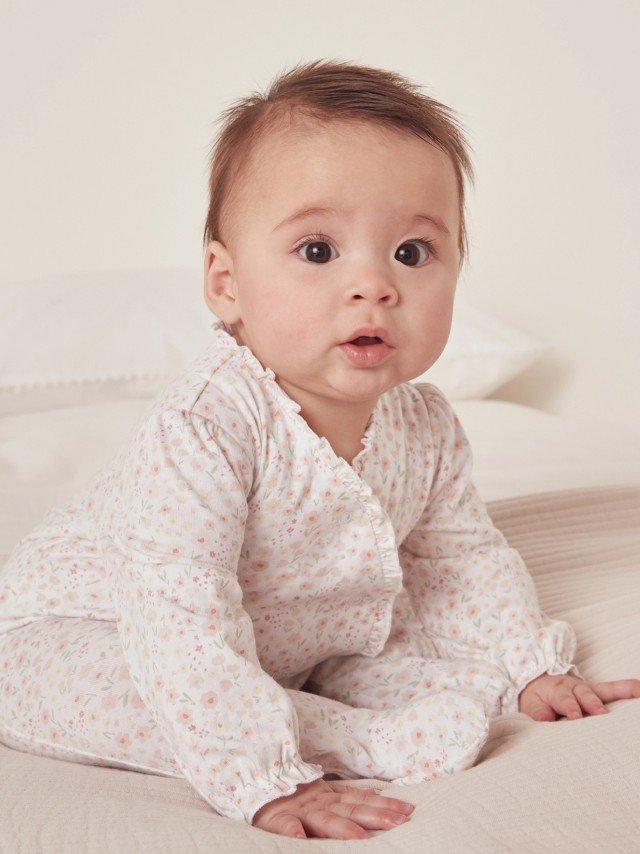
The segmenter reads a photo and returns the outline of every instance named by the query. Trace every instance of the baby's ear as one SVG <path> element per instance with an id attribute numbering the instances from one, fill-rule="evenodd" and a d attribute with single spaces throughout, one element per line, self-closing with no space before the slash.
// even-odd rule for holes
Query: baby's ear
<path id="1" fill-rule="evenodd" d="M 235 284 L 233 276 L 233 262 L 225 246 L 218 241 L 210 241 L 205 250 L 204 263 L 204 295 L 205 301 L 210 310 L 230 325 L 240 317 L 235 293 Z"/>

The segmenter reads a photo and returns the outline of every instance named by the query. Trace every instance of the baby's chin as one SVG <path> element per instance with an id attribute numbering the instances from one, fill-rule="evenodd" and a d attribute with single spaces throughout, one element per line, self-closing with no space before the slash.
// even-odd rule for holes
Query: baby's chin
<path id="1" fill-rule="evenodd" d="M 402 377 L 397 376 L 397 372 L 392 369 L 385 369 L 383 365 L 375 369 L 359 369 L 348 366 L 344 367 L 341 366 L 338 370 L 330 372 L 327 376 L 328 383 L 338 397 L 356 402 L 369 400 L 375 398 L 404 381 Z"/>

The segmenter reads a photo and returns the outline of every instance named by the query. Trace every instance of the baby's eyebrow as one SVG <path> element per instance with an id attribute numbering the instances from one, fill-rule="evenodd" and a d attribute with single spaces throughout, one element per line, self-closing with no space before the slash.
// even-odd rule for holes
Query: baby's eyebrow
<path id="1" fill-rule="evenodd" d="M 284 219 L 272 229 L 272 233 L 281 228 L 303 219 L 313 216 L 326 215 L 337 215 L 349 213 L 345 208 L 313 205 L 315 206 L 305 206 L 298 209 Z M 409 219 L 413 222 L 419 220 L 428 222 L 436 229 L 448 235 L 450 232 L 441 218 L 432 214 L 416 213 Z"/>
<path id="2" fill-rule="evenodd" d="M 345 214 L 348 212 L 343 208 L 323 206 L 306 206 L 298 209 L 284 219 L 272 229 L 272 233 L 285 226 L 293 223 L 299 220 L 313 216 L 330 214 L 335 215 Z"/>

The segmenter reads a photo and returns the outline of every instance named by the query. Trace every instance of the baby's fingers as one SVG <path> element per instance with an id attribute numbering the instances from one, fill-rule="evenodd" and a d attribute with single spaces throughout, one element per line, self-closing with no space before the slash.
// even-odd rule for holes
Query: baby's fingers
<path id="1" fill-rule="evenodd" d="M 621 699 L 636 698 L 640 697 L 640 679 L 626 679 L 624 680 L 605 681 L 592 684 L 590 686 L 594 693 L 605 703 Z"/>
<path id="2" fill-rule="evenodd" d="M 589 683 L 585 682 L 578 682 L 573 687 L 573 691 L 583 709 L 590 715 L 597 714 L 607 714 L 610 710 L 605 707 L 599 697 L 594 691 Z"/>
<path id="3" fill-rule="evenodd" d="M 582 718 L 582 710 L 578 699 L 573 690 L 574 686 L 570 686 L 565 683 L 559 683 L 552 694 L 546 701 L 552 705 L 554 710 L 570 719 Z"/>
<path id="4" fill-rule="evenodd" d="M 367 803 L 351 803 L 340 801 L 331 803 L 329 810 L 347 818 L 366 830 L 383 830 L 393 828 L 410 820 L 410 816 L 402 814 L 395 810 L 378 807 Z"/>
<path id="5" fill-rule="evenodd" d="M 340 781 L 330 781 L 330 784 L 334 790 L 341 793 L 340 800 L 344 803 L 365 803 L 371 806 L 382 808 L 398 812 L 405 815 L 411 814 L 414 811 L 415 805 L 394 797 L 390 797 L 379 795 L 376 788 L 362 788 L 349 786 Z"/>
<path id="6" fill-rule="evenodd" d="M 299 817 L 293 813 L 279 812 L 270 816 L 270 817 L 255 825 L 269 832 L 295 838 L 308 838 L 304 827 Z"/>

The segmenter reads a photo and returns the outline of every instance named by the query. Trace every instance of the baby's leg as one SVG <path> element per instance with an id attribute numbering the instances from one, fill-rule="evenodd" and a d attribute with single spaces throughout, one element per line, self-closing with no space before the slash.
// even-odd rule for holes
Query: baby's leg
<path id="1" fill-rule="evenodd" d="M 46 618 L 0 635 L 0 741 L 9 747 L 38 755 L 86 764 L 117 767 L 164 776 L 184 778 L 171 750 L 133 684 L 123 654 L 115 622 L 73 618 Z M 372 776 L 377 767 L 371 763 L 369 727 L 371 714 L 323 697 L 316 697 L 298 690 L 286 689 L 298 711 L 300 728 L 304 733 L 299 749 L 303 759 L 316 762 L 348 778 Z M 199 677 L 194 674 L 194 688 Z"/>
<path id="2" fill-rule="evenodd" d="M 177 778 L 183 777 L 172 751 L 135 688 L 124 660 L 117 629 L 114 622 L 73 618 L 47 618 L 0 635 L 0 742 L 21 751 L 87 764 L 111 766 Z M 381 655 L 373 660 L 360 656 L 335 657 L 317 665 L 308 684 L 326 697 L 287 688 L 297 714 L 299 729 L 300 756 L 346 778 L 371 777 L 392 780 L 417 774 L 419 779 L 428 779 L 446 771 L 471 766 L 486 736 L 486 720 L 477 701 L 446 689 L 426 691 L 424 685 L 415 685 L 415 673 L 431 663 L 413 656 L 399 657 L 390 663 Z M 395 679 L 405 687 L 390 691 L 398 709 L 371 690 L 371 685 L 393 685 Z M 393 651 L 391 638 L 383 652 Z"/>
<path id="3" fill-rule="evenodd" d="M 360 655 L 334 656 L 316 665 L 304 687 L 316 694 L 317 707 L 295 700 L 298 711 L 301 744 L 309 740 L 306 750 L 310 753 L 311 743 L 319 750 L 324 742 L 349 767 L 358 771 L 358 775 L 390 780 L 399 785 L 421 782 L 469 768 L 474 764 L 488 734 L 490 718 L 497 713 L 497 698 L 505 688 L 505 675 L 488 661 L 438 659 L 416 621 L 407 597 L 401 593 L 397 596 L 391 632 L 383 649 L 373 658 Z M 364 775 L 353 749 L 354 735 L 359 745 L 369 750 L 370 756 Z M 328 699 L 347 705 L 332 712 L 320 702 Z M 338 770 L 338 763 L 326 761 L 331 770 Z"/>
<path id="4" fill-rule="evenodd" d="M 290 691 L 298 716 L 300 753 L 305 760 L 321 764 L 326 771 L 335 772 L 344 779 L 366 777 L 392 781 L 398 785 L 408 785 L 464 770 L 473 766 L 488 735 L 489 723 L 482 700 L 446 687 L 432 692 L 425 688 L 416 692 L 406 704 L 382 710 L 365 707 L 354 707 L 323 695 Z M 415 660 L 395 661 L 393 672 L 406 681 L 414 678 L 416 670 Z M 376 659 L 367 660 L 365 677 L 387 680 L 390 674 L 389 666 L 378 661 L 379 671 L 375 673 Z M 360 672 L 351 660 L 349 674 L 356 681 Z M 429 662 L 424 661 L 424 674 L 428 672 Z M 361 694 L 364 703 L 369 699 Z M 331 687 L 328 679 L 324 684 Z"/>
<path id="5" fill-rule="evenodd" d="M 164 776 L 183 777 L 169 747 L 131 681 L 122 653 L 115 622 L 75 618 L 46 618 L 0 635 L 0 742 L 15 749 L 39 755 L 87 764 L 117 767 Z"/>

